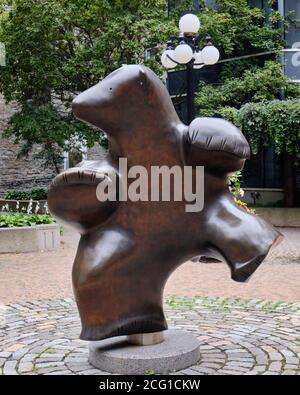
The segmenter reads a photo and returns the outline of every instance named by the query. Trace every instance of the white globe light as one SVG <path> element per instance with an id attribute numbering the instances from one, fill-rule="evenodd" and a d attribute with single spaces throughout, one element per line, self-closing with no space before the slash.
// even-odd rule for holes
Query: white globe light
<path id="1" fill-rule="evenodd" d="M 174 51 L 175 59 L 178 63 L 185 64 L 189 63 L 191 60 L 193 56 L 193 51 L 189 45 L 187 44 L 179 44 L 175 49 Z"/>
<path id="2" fill-rule="evenodd" d="M 175 57 L 174 50 L 168 49 L 164 51 L 161 57 L 161 62 L 164 67 L 168 69 L 176 68 L 177 64 L 173 62 L 170 58 L 174 59 L 175 61 Z"/>
<path id="3" fill-rule="evenodd" d="M 179 28 L 182 33 L 197 33 L 200 27 L 200 23 L 199 18 L 195 15 L 191 14 L 187 14 L 182 17 L 181 18 L 179 22 Z"/>
<path id="4" fill-rule="evenodd" d="M 202 56 L 202 52 L 200 51 L 196 52 L 195 52 L 193 56 L 194 58 L 194 69 L 201 69 L 204 65 L 204 64 Z"/>
<path id="5" fill-rule="evenodd" d="M 207 45 L 207 46 L 203 48 L 202 52 L 202 56 L 203 62 L 207 65 L 213 65 L 217 63 L 220 57 L 220 55 L 219 50 L 215 47 L 211 45 Z"/>

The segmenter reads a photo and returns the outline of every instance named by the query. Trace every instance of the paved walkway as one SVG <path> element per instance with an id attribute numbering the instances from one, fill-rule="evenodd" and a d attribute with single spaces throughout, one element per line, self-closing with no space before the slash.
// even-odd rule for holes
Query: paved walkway
<path id="1" fill-rule="evenodd" d="M 209 264 L 189 262 L 183 265 L 172 275 L 167 284 L 166 289 L 166 295 L 196 296 L 235 296 L 246 298 L 265 299 L 269 300 L 300 301 L 300 229 L 287 228 L 281 230 L 286 236 L 285 241 L 271 253 L 270 257 L 260 267 L 247 284 L 234 283 L 230 278 L 229 270 L 226 264 Z M 78 235 L 74 232 L 65 229 L 61 250 L 54 252 L 46 252 L 22 254 L 0 254 L 0 302 L 4 304 L 41 299 L 54 299 L 72 297 L 71 272 L 78 241 Z"/>
<path id="2" fill-rule="evenodd" d="M 230 279 L 229 270 L 225 264 L 209 264 L 189 262 L 182 266 L 171 276 L 166 287 L 166 311 L 170 327 L 191 331 L 198 337 L 201 343 L 201 359 L 198 364 L 189 369 L 179 372 L 179 374 L 283 374 L 300 375 L 300 229 L 281 229 L 287 238 L 269 257 L 247 284 L 237 284 Z M 78 340 L 80 325 L 77 310 L 72 298 L 71 269 L 77 246 L 78 236 L 73 232 L 66 230 L 60 251 L 28 254 L 12 254 L 0 255 L 0 374 L 52 374 L 102 374 L 88 363 L 88 343 Z"/>
<path id="3" fill-rule="evenodd" d="M 299 339 L 300 317 L 300 304 L 270 303 L 214 298 L 170 298 L 165 305 L 170 327 L 176 326 L 176 329 L 186 330 L 195 334 L 201 342 L 201 358 L 198 364 L 178 373 L 200 375 L 204 374 L 247 375 L 300 375 L 300 343 Z M 77 310 L 72 299 L 63 299 L 14 304 L 0 308 L 0 374 L 7 375 L 11 374 L 34 375 L 38 374 L 57 375 L 70 375 L 74 374 L 91 375 L 104 374 L 88 363 L 88 343 L 77 339 L 80 331 Z"/>

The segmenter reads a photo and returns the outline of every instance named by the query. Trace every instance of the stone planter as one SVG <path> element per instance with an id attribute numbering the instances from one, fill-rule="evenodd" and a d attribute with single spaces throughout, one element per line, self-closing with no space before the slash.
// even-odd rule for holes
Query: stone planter
<path id="1" fill-rule="evenodd" d="M 28 227 L 0 228 L 0 253 L 18 253 L 40 251 L 49 251 L 58 249 L 60 245 L 60 229 L 58 224 L 48 224 L 46 225 L 40 225 Z"/>
<path id="2" fill-rule="evenodd" d="M 13 212 L 27 212 L 28 207 L 31 201 L 27 200 L 12 200 L 0 199 L 0 211 L 4 211 L 2 209 L 3 206 L 8 206 L 8 211 Z M 42 200 L 40 201 L 32 201 L 32 213 L 39 214 L 46 214 L 46 210 L 44 206 L 46 202 L 46 200 Z M 39 205 L 39 209 L 37 212 L 35 211 L 37 204 Z M 19 210 L 16 209 L 18 203 L 19 201 Z M 6 209 L 5 212 L 7 211 Z"/>
<path id="3" fill-rule="evenodd" d="M 256 214 L 260 216 L 275 226 L 282 227 L 300 227 L 300 208 L 255 208 Z"/>

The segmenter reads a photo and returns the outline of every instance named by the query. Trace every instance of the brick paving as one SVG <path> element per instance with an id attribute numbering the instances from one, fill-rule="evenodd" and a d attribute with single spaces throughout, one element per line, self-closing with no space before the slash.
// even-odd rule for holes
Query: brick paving
<path id="1" fill-rule="evenodd" d="M 191 374 L 299 375 L 300 367 L 300 229 L 280 229 L 286 236 L 285 241 L 272 253 L 247 284 L 234 283 L 230 278 L 229 271 L 225 264 L 209 264 L 189 262 L 182 266 L 171 276 L 166 287 L 166 311 L 170 327 L 193 332 L 201 341 L 201 359 L 197 365 L 178 373 Z M 91 366 L 88 361 L 88 343 L 78 339 L 80 325 L 77 310 L 72 297 L 71 270 L 79 235 L 66 229 L 60 250 L 53 252 L 44 252 L 24 254 L 0 254 L 0 374 L 8 375 L 12 374 L 33 375 L 39 374 L 60 375 L 95 375 L 103 373 Z"/>
<path id="2" fill-rule="evenodd" d="M 223 374 L 228 375 L 300 375 L 300 369 L 300 304 L 276 303 L 251 300 L 249 301 L 230 298 L 191 298 L 171 297 L 166 302 L 166 311 L 170 327 L 191 332 L 201 341 L 201 358 L 198 364 L 176 374 L 213 375 Z M 103 374 L 88 363 L 88 343 L 78 339 L 80 328 L 78 313 L 74 301 L 68 297 L 67 299 L 38 301 L 0 306 L 0 375 L 96 375 Z"/>
<path id="3" fill-rule="evenodd" d="M 247 284 L 234 283 L 230 278 L 230 274 L 227 265 L 223 263 L 215 264 L 194 263 L 189 262 L 181 266 L 170 278 L 166 287 L 166 294 L 170 295 L 174 294 L 184 296 L 236 296 L 244 298 L 258 298 L 270 300 L 300 301 L 300 228 L 288 228 L 280 230 L 287 236 L 283 243 L 271 253 L 270 257 L 260 267 Z M 5 304 L 23 301 L 41 299 L 57 299 L 73 296 L 71 280 L 71 271 L 79 237 L 76 233 L 65 229 L 60 250 L 53 252 L 45 252 L 21 254 L 0 254 L 0 302 Z"/>

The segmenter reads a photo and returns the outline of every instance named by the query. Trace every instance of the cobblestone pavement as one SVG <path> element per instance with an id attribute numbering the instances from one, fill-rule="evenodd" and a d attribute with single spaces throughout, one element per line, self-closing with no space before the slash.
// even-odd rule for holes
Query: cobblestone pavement
<path id="1" fill-rule="evenodd" d="M 276 303 L 253 300 L 249 301 L 229 298 L 181 298 L 173 297 L 166 300 L 166 310 L 170 327 L 193 332 L 201 342 L 201 359 L 197 365 L 177 373 L 199 375 L 205 374 L 246 375 L 300 375 L 300 304 Z M 39 374 L 54 375 L 91 375 L 104 374 L 88 364 L 88 343 L 78 339 L 80 327 L 77 311 L 73 299 L 64 299 L 12 304 L 0 307 L 0 374 L 9 375 L 35 375 Z"/>
<path id="2" fill-rule="evenodd" d="M 229 270 L 226 264 L 209 264 L 188 262 L 176 270 L 169 280 L 166 287 L 166 295 L 174 294 L 184 296 L 237 296 L 245 298 L 260 298 L 269 300 L 300 301 L 300 228 L 286 228 L 281 230 L 286 237 L 283 243 L 276 248 L 256 272 L 247 284 L 236 283 L 231 280 Z M 71 272 L 78 241 L 78 234 L 66 229 L 60 250 L 52 252 L 45 252 L 22 254 L 0 254 L 0 303 L 7 304 L 26 300 L 47 299 L 56 299 L 68 297 L 72 297 Z"/>
<path id="3" fill-rule="evenodd" d="M 284 236 L 283 241 L 270 253 L 268 257 L 268 261 L 272 262 L 276 262 L 277 259 L 281 259 L 284 262 L 294 261 L 300 263 L 300 228 L 277 228 Z"/>

